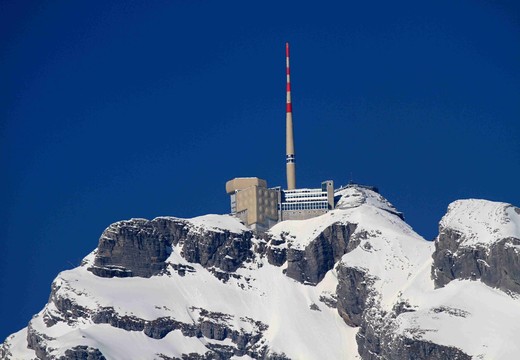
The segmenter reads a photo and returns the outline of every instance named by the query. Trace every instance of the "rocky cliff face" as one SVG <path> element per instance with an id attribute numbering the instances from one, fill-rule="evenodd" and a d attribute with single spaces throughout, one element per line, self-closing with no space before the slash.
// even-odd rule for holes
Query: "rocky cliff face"
<path id="1" fill-rule="evenodd" d="M 158 274 L 166 269 L 166 261 L 172 251 L 172 247 L 180 244 L 181 254 L 188 262 L 200 264 L 207 268 L 215 267 L 225 272 L 234 271 L 247 259 L 252 257 L 251 244 L 252 232 L 241 228 L 236 234 L 230 231 L 210 228 L 199 231 L 194 231 L 194 225 L 187 221 L 175 218 L 162 217 L 150 221 L 143 219 L 134 219 L 113 224 L 104 231 L 100 239 L 93 266 L 88 270 L 100 277 L 129 277 L 133 276 L 148 277 Z"/>
<path id="2" fill-rule="evenodd" d="M 361 325 L 363 320 L 362 316 L 365 310 L 370 308 L 369 301 L 370 297 L 370 293 L 374 291 L 374 279 L 363 270 L 358 268 L 350 267 L 340 263 L 337 268 L 338 284 L 336 291 L 337 297 L 337 305 L 338 313 L 348 325 L 356 327 Z"/>
<path id="3" fill-rule="evenodd" d="M 288 248 L 287 253 L 287 268 L 286 275 L 300 282 L 315 285 L 321 281 L 329 270 L 333 268 L 335 263 L 340 260 L 343 255 L 352 249 L 356 245 L 356 241 L 351 241 L 352 234 L 355 232 L 356 224 L 333 224 L 325 229 L 303 249 Z"/>
<path id="4" fill-rule="evenodd" d="M 150 221 L 143 219 L 134 219 L 126 221 L 122 221 L 109 226 L 100 237 L 94 264 L 89 270 L 99 277 L 130 277 L 134 276 L 149 277 L 156 275 L 166 268 L 165 261 L 171 252 L 172 239 L 176 235 L 182 235 L 184 228 L 184 223 L 162 219 L 157 219 Z"/>
<path id="5" fill-rule="evenodd" d="M 448 212 L 441 221 L 439 228 L 439 235 L 435 242 L 434 262 L 432 272 L 436 286 L 440 287 L 444 286 L 454 279 L 465 279 L 480 280 L 489 286 L 520 294 L 520 237 L 518 229 L 518 220 L 520 216 L 520 209 L 504 203 L 493 203 L 475 200 L 454 202 Z"/>
<path id="6" fill-rule="evenodd" d="M 403 221 L 403 216 L 385 199 L 371 189 L 352 186 L 337 192 L 338 208 L 325 215 L 304 221 L 286 221 L 275 226 L 266 235 L 255 235 L 231 216 L 211 215 L 190 219 L 162 217 L 151 220 L 135 219 L 112 224 L 101 235 L 97 249 L 85 259 L 80 267 L 61 273 L 53 283 L 48 304 L 34 317 L 26 328 L 8 338 L 0 348 L 0 358 L 5 359 L 320 359 L 462 359 L 479 358 L 508 359 L 520 354 L 520 347 L 515 339 L 520 313 L 518 291 L 519 211 L 511 205 L 471 200 L 453 203 L 440 223 L 440 232 L 435 244 L 425 241 Z"/>

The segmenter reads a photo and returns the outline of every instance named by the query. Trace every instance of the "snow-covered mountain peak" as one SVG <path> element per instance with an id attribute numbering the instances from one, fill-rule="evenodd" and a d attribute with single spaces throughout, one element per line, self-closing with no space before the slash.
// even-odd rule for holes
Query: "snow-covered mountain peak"
<path id="1" fill-rule="evenodd" d="M 377 192 L 375 188 L 361 185 L 352 184 L 340 189 L 335 192 L 335 196 L 339 198 L 336 205 L 336 209 L 347 209 L 357 207 L 363 204 L 365 204 L 385 210 L 395 214 L 401 214 L 387 199 Z"/>
<path id="2" fill-rule="evenodd" d="M 408 234 L 424 240 L 413 231 L 410 226 L 403 221 L 403 215 L 386 199 L 372 188 L 360 185 L 350 185 L 335 192 L 337 204 L 335 209 L 327 213 L 317 217 L 305 220 L 289 220 L 281 222 L 272 227 L 268 233 L 272 238 L 284 241 L 284 247 L 288 246 L 297 249 L 303 249 L 308 245 L 326 229 L 335 224 L 346 226 L 355 224 L 358 233 L 379 233 L 385 229 L 392 233 Z"/>
<path id="3" fill-rule="evenodd" d="M 506 203 L 483 200 L 471 199 L 456 201 L 449 205 L 448 211 L 439 224 L 439 234 L 435 242 L 435 251 L 433 255 L 432 275 L 437 287 L 445 286 L 454 280 L 461 279 L 479 280 L 491 287 L 498 288 L 509 293 L 520 293 L 520 228 L 520 209 Z"/>
<path id="4" fill-rule="evenodd" d="M 466 200 L 459 200 L 451 203 L 448 208 L 448 211 L 440 221 L 440 229 L 450 229 L 457 232 L 461 235 L 459 239 L 460 245 L 467 246 L 478 244 L 491 244 L 497 241 L 507 238 L 516 238 L 520 239 L 520 209 L 506 203 L 475 199 L 470 199 Z"/>
<path id="5" fill-rule="evenodd" d="M 253 359 L 280 360 L 311 359 L 414 359 L 423 360 L 516 359 L 520 353 L 520 345 L 514 338 L 519 332 L 520 263 L 519 210 L 509 204 L 472 200 L 454 202 L 440 224 L 440 232 L 436 243 L 426 241 L 404 221 L 401 213 L 373 188 L 350 184 L 336 192 L 337 208 L 313 219 L 280 222 L 266 234 L 256 234 L 230 215 L 206 215 L 188 219 L 165 217 L 121 221 L 109 226 L 100 237 L 98 246 L 77 268 L 60 273 L 53 283 L 48 303 L 41 312 L 34 316 L 26 328 L 10 336 L 0 347 L 0 359 L 162 359 L 166 360 Z M 479 240 L 472 248 L 463 244 Z"/>

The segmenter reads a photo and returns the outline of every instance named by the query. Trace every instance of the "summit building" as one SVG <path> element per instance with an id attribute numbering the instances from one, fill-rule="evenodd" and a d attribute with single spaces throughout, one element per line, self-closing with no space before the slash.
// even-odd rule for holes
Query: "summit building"
<path id="1" fill-rule="evenodd" d="M 296 188 L 296 171 L 291 92 L 289 52 L 289 44 L 286 42 L 286 163 L 287 189 L 285 190 L 280 187 L 268 188 L 266 180 L 255 177 L 248 177 L 234 178 L 226 183 L 226 192 L 230 195 L 231 205 L 231 213 L 236 216 L 248 226 L 254 230 L 261 232 L 265 231 L 278 222 L 286 220 L 303 220 L 321 215 L 334 208 L 334 185 L 332 180 L 323 181 L 320 188 Z"/>

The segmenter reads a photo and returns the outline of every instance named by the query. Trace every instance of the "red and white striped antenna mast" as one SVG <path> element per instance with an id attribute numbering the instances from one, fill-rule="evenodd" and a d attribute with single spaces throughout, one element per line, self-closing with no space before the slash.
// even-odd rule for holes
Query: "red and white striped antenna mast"
<path id="1" fill-rule="evenodd" d="M 295 165 L 294 136 L 293 135 L 292 106 L 291 94 L 290 71 L 290 59 L 289 44 L 287 41 L 286 46 L 286 163 L 287 185 L 287 189 L 291 190 L 296 188 Z"/>

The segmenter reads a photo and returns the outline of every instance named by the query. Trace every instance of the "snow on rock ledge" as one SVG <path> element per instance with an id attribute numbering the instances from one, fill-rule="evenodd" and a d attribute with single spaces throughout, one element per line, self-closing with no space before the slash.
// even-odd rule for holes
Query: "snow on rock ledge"
<path id="1" fill-rule="evenodd" d="M 449 205 L 447 214 L 442 218 L 439 227 L 439 235 L 435 242 L 435 251 L 432 255 L 433 259 L 432 274 L 436 287 L 441 287 L 455 279 L 479 279 L 487 285 L 509 291 L 520 293 L 520 248 L 520 209 L 505 203 L 471 199 L 456 201 Z"/>
<path id="2" fill-rule="evenodd" d="M 187 223 L 193 230 L 205 231 L 222 232 L 228 231 L 232 233 L 239 234 L 250 230 L 235 217 L 228 215 L 209 214 L 207 215 L 200 216 L 185 220 Z M 170 219 L 176 219 L 175 217 Z"/>

